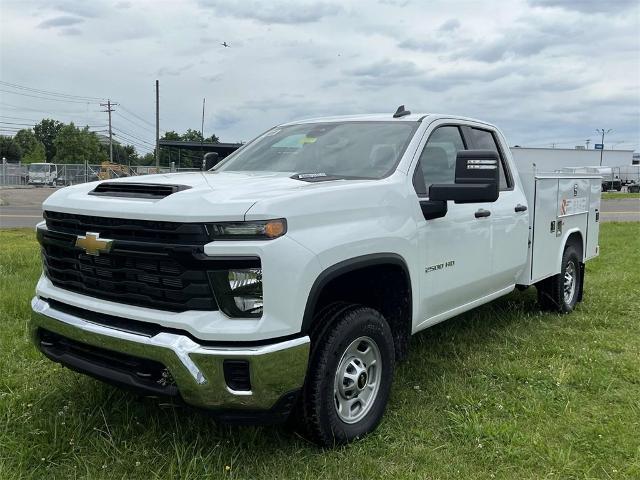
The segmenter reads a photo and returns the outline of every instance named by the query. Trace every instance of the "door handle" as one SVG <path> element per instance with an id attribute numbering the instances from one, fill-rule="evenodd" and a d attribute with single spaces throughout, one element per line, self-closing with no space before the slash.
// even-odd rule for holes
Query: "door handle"
<path id="1" fill-rule="evenodd" d="M 519 204 L 514 208 L 515 212 L 523 212 L 527 210 L 527 206 Z"/>
<path id="2" fill-rule="evenodd" d="M 480 209 L 475 212 L 475 216 L 476 218 L 489 217 L 491 214 L 490 210 Z"/>

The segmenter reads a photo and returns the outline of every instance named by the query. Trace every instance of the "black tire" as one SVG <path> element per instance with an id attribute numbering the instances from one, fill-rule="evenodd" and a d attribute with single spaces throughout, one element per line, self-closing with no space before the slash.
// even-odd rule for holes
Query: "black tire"
<path id="1" fill-rule="evenodd" d="M 565 314 L 573 311 L 580 295 L 580 289 L 582 284 L 579 252 L 575 245 L 570 244 L 565 247 L 562 258 L 561 269 L 561 273 L 548 278 L 536 284 L 539 305 L 544 310 Z M 573 289 L 565 295 L 565 279 L 567 275 L 571 275 L 573 279 Z"/>
<path id="2" fill-rule="evenodd" d="M 360 306 L 333 307 L 334 315 L 328 327 L 323 329 L 320 335 L 312 341 L 312 348 L 307 375 L 300 399 L 300 408 L 296 412 L 304 426 L 303 433 L 319 446 L 328 447 L 347 443 L 372 431 L 377 427 L 384 413 L 388 400 L 392 383 L 395 359 L 392 333 L 384 317 L 374 309 Z M 377 369 L 360 361 L 362 369 L 357 379 L 357 390 L 354 383 L 351 392 L 355 405 L 360 404 L 352 423 L 345 421 L 338 412 L 337 403 L 338 395 L 333 391 L 338 371 L 343 372 L 350 368 L 349 358 L 357 358 L 347 355 L 347 350 L 353 351 L 353 344 L 358 350 L 362 344 L 368 353 L 372 351 L 378 355 Z M 360 401 L 357 397 L 365 398 L 367 388 L 374 392 L 368 400 Z"/>

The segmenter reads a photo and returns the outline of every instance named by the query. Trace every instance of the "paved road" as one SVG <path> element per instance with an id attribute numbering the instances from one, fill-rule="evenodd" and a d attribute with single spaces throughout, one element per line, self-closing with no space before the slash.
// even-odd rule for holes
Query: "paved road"
<path id="1" fill-rule="evenodd" d="M 34 227 L 42 218 L 41 203 L 57 189 L 45 187 L 41 188 L 24 187 L 22 188 L 0 188 L 0 228 L 25 227 Z"/>
<path id="2" fill-rule="evenodd" d="M 0 192 L 0 228 L 25 227 L 33 227 L 42 219 L 41 204 L 48 196 L 56 190 L 55 188 L 2 188 Z M 640 199 L 613 199 L 602 201 L 601 212 L 601 218 L 603 222 L 616 221 L 640 221 Z"/>
<path id="3" fill-rule="evenodd" d="M 612 221 L 640 221 L 640 199 L 617 199 L 603 200 L 601 206 L 601 216 L 603 222 Z"/>

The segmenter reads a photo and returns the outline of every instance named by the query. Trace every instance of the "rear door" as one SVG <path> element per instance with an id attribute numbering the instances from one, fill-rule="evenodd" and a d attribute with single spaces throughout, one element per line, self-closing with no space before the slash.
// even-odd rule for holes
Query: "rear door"
<path id="1" fill-rule="evenodd" d="M 487 278 L 494 292 L 515 285 L 516 280 L 526 263 L 529 237 L 529 213 L 526 198 L 520 187 L 516 186 L 505 151 L 499 139 L 498 133 L 488 128 L 469 127 L 464 129 L 465 138 L 470 148 L 496 151 L 500 157 L 500 191 L 498 200 L 490 205 L 492 230 L 491 237 L 491 279 Z"/>
<path id="2" fill-rule="evenodd" d="M 420 283 L 421 317 L 418 322 L 422 328 L 447 317 L 448 312 L 491 293 L 491 288 L 485 281 L 491 270 L 491 217 L 476 216 L 476 212 L 492 208 L 490 203 L 458 204 L 449 200 L 445 217 L 427 220 L 418 218 L 418 244 L 423 274 Z M 434 129 L 422 149 L 419 161 L 413 173 L 413 183 L 418 199 L 428 199 L 429 186 L 434 183 L 453 183 L 457 151 L 467 149 L 462 137 L 459 124 L 442 124 Z"/>

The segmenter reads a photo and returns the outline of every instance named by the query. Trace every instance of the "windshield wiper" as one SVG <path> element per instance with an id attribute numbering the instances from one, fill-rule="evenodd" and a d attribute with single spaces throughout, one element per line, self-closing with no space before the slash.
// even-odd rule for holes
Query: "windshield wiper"
<path id="1" fill-rule="evenodd" d="M 373 180 L 376 178 L 369 177 L 355 176 L 339 175 L 329 174 L 322 172 L 315 173 L 296 173 L 289 178 L 302 181 L 311 182 L 333 181 L 336 180 Z"/>
<path id="2" fill-rule="evenodd" d="M 346 177 L 331 175 L 327 174 L 323 172 L 315 172 L 313 173 L 297 173 L 291 176 L 290 178 L 303 181 L 310 182 L 316 182 L 336 180 L 344 179 Z"/>

